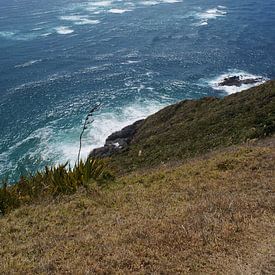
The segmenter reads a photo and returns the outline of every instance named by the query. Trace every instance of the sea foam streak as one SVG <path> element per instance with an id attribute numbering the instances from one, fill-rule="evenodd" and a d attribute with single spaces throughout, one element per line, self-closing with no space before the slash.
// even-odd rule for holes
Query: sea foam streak
<path id="1" fill-rule="evenodd" d="M 131 11 L 132 10 L 126 9 L 110 9 L 109 12 L 112 13 L 116 14 L 120 14 Z"/>
<path id="2" fill-rule="evenodd" d="M 28 67 L 34 64 L 38 63 L 42 61 L 42 59 L 38 59 L 40 60 L 33 60 L 26 62 L 22 64 L 16 65 L 15 68 L 21 68 Z"/>
<path id="3" fill-rule="evenodd" d="M 96 24 L 100 23 L 100 21 L 99 20 L 95 20 L 87 18 L 86 16 L 76 15 L 70 15 L 68 16 L 61 16 L 60 19 L 66 21 L 71 21 L 76 25 L 77 25 Z"/>

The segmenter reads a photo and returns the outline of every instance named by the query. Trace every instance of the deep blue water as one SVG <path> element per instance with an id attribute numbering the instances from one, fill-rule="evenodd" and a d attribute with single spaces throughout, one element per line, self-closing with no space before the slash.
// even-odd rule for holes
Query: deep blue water
<path id="1" fill-rule="evenodd" d="M 32 172 L 49 164 L 63 163 L 68 160 L 72 163 L 76 162 L 80 130 L 87 111 L 97 102 L 104 104 L 96 115 L 94 124 L 87 131 L 84 140 L 83 158 L 92 148 L 102 145 L 106 137 L 112 132 L 136 120 L 151 114 L 164 106 L 185 98 L 199 98 L 205 96 L 222 96 L 239 90 L 221 90 L 214 86 L 218 79 L 229 74 L 256 75 L 275 78 L 275 0 L 208 0 L 203 0 L 97 1 L 57 0 L 0 0 L 0 179 L 6 177 L 14 181 L 21 173 Z"/>

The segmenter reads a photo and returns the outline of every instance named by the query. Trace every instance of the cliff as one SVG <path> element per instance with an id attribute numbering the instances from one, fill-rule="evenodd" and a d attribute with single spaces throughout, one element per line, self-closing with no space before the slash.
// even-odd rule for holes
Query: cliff
<path id="1" fill-rule="evenodd" d="M 93 151 L 90 155 L 99 157 L 108 156 L 112 156 L 111 159 L 112 166 L 118 171 L 131 171 L 138 168 L 151 167 L 167 161 L 175 161 L 182 160 L 205 153 L 217 148 L 226 147 L 236 144 L 240 144 L 249 140 L 263 138 L 275 132 L 275 81 L 271 81 L 254 88 L 222 98 L 204 98 L 200 100 L 186 100 L 167 107 L 147 118 L 112 135 L 107 139 L 105 147 Z"/>

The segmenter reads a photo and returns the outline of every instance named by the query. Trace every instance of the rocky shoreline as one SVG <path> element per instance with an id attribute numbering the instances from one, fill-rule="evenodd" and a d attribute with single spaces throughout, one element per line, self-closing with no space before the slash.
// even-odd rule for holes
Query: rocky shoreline
<path id="1" fill-rule="evenodd" d="M 126 150 L 131 142 L 138 128 L 144 120 L 138 120 L 132 124 L 125 127 L 121 130 L 113 133 L 106 139 L 105 144 L 103 147 L 97 148 L 92 151 L 89 156 L 90 157 L 96 157 L 100 158 L 109 157 L 116 153 L 118 153 Z"/>
<path id="2" fill-rule="evenodd" d="M 218 86 L 234 86 L 239 87 L 243 85 L 256 84 L 264 81 L 265 80 L 261 77 L 255 78 L 242 78 L 242 76 L 232 76 L 230 77 L 224 78 L 219 84 L 218 82 Z"/>
<path id="3" fill-rule="evenodd" d="M 110 157 L 118 153 L 126 151 L 131 143 L 137 131 L 145 119 L 136 121 L 132 124 L 125 127 L 119 131 L 115 132 L 108 136 L 103 147 L 97 148 L 91 151 L 88 157 L 97 158 L 101 158 Z M 222 81 L 218 83 L 218 86 L 234 86 L 239 87 L 243 85 L 253 84 L 257 85 L 259 83 L 264 81 L 264 78 L 260 77 L 250 78 L 246 78 L 246 79 L 241 76 L 235 76 L 231 76 L 223 79 Z"/>

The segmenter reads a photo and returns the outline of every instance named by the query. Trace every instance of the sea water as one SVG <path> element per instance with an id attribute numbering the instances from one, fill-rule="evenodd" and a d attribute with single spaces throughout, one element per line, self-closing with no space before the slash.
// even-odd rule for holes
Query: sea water
<path id="1" fill-rule="evenodd" d="M 271 0 L 142 0 L 116 1 L 40 0 L 0 0 L 0 179 L 16 180 L 21 174 L 32 173 L 46 165 L 54 165 L 69 161 L 72 165 L 76 162 L 79 143 L 79 137 L 86 113 L 97 103 L 102 103 L 101 109 L 94 114 L 94 122 L 85 132 L 81 157 L 85 159 L 92 149 L 103 145 L 107 135 L 139 119 L 144 118 L 165 106 L 183 99 L 192 99 L 207 96 L 221 97 L 251 87 L 247 86 L 221 88 L 216 84 L 222 79 L 230 75 L 240 75 L 245 78 L 261 76 L 265 79 L 275 78 L 275 1 Z"/>

